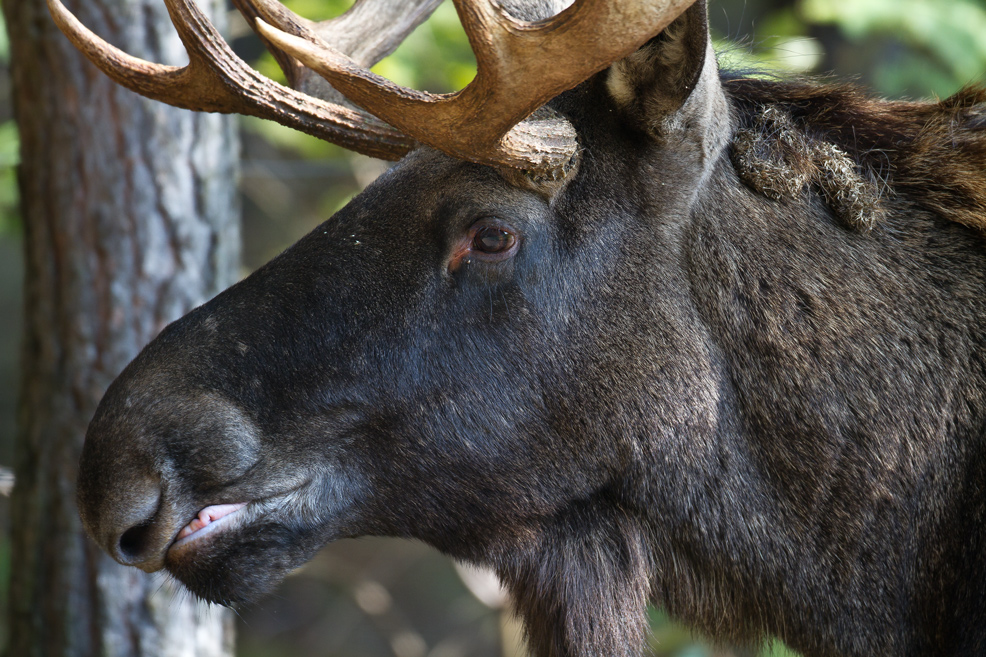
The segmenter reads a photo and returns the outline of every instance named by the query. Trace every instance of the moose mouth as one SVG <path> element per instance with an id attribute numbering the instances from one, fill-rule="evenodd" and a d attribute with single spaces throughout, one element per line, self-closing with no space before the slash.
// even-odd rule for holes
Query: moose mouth
<path id="1" fill-rule="evenodd" d="M 184 527 L 178 533 L 169 551 L 176 550 L 188 544 L 201 539 L 207 535 L 231 524 L 231 519 L 248 504 L 242 503 L 214 505 L 205 507 Z"/>
<path id="2" fill-rule="evenodd" d="M 245 502 L 207 506 L 196 512 L 176 534 L 164 557 L 164 569 L 193 594 L 207 601 L 228 606 L 253 603 L 273 590 L 287 574 L 311 558 L 325 543 L 338 537 L 338 509 L 327 499 L 323 487 L 310 480 L 304 480 L 296 486 L 269 496 L 258 497 Z M 327 505 L 332 509 L 324 516 L 320 510 Z"/>

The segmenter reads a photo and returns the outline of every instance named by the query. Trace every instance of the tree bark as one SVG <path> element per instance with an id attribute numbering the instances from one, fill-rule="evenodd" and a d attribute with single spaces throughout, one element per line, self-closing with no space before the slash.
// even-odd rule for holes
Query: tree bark
<path id="1" fill-rule="evenodd" d="M 53 25 L 43 0 L 13 0 L 2 3 L 10 36 L 15 110 L 20 130 L 22 162 L 19 174 L 26 255 L 25 334 L 12 507 L 11 656 L 112 655 L 206 657 L 232 654 L 232 621 L 227 611 L 199 604 L 167 579 L 117 565 L 84 536 L 75 506 L 76 468 L 87 424 L 108 384 L 162 327 L 235 281 L 239 258 L 239 231 L 234 187 L 237 151 L 233 122 L 226 116 L 193 114 L 147 101 L 114 85 L 80 56 Z M 67 4 L 90 28 L 134 55 L 166 63 L 182 63 L 184 53 L 159 0 L 76 0 Z M 223 4 L 215 0 L 199 3 L 221 18 Z"/>

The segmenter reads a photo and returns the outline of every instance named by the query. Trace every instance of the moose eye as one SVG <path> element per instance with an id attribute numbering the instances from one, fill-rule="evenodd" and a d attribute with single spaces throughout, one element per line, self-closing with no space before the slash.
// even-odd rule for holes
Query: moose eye
<path id="1" fill-rule="evenodd" d="M 473 236 L 472 247 L 474 251 L 490 254 L 501 254 L 510 250 L 516 242 L 516 236 L 512 233 L 506 230 L 501 226 L 491 224 L 487 224 L 479 227 L 475 232 Z"/>
<path id="2" fill-rule="evenodd" d="M 460 238 L 454 245 L 452 251 L 452 256 L 448 264 L 448 272 L 455 272 L 464 263 L 475 260 L 490 263 L 497 263 L 507 260 L 513 256 L 518 250 L 521 239 L 519 233 L 510 225 L 497 218 L 486 217 L 475 222 Z"/>

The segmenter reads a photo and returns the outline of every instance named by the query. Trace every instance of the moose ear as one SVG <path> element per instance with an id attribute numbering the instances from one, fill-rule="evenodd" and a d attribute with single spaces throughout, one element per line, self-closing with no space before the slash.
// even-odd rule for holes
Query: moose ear
<path id="1" fill-rule="evenodd" d="M 685 133 L 716 122 L 717 112 L 725 112 L 726 104 L 718 74 L 718 69 L 709 34 L 706 0 L 698 0 L 663 31 L 634 53 L 610 67 L 606 81 L 608 92 L 629 121 L 661 140 L 686 137 Z"/>

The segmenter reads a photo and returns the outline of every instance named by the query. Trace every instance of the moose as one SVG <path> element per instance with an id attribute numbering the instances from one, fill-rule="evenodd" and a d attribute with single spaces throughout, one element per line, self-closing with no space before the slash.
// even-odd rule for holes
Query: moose
<path id="1" fill-rule="evenodd" d="M 397 164 L 324 224 L 256 272 L 163 330 L 111 385 L 91 422 L 80 463 L 77 503 L 87 532 L 114 559 L 150 572 L 165 569 L 199 597 L 229 606 L 254 602 L 329 541 L 368 534 L 418 539 L 459 560 L 491 567 L 510 591 L 533 653 L 543 657 L 641 655 L 649 602 L 713 637 L 752 644 L 774 635 L 807 656 L 986 655 L 986 89 L 973 86 L 938 102 L 882 101 L 851 85 L 720 72 L 710 43 L 705 0 L 577 0 L 573 3 L 456 0 L 479 66 L 475 81 L 458 94 L 434 95 L 398 87 L 368 70 L 438 3 L 361 1 L 342 18 L 318 25 L 271 0 L 235 0 L 284 68 L 290 87 L 268 81 L 239 61 L 191 0 L 166 0 L 191 62 L 181 69 L 138 60 L 106 44 L 51 0 L 52 15 L 77 46 L 115 80 L 147 96 L 192 109 L 260 115 Z"/>

